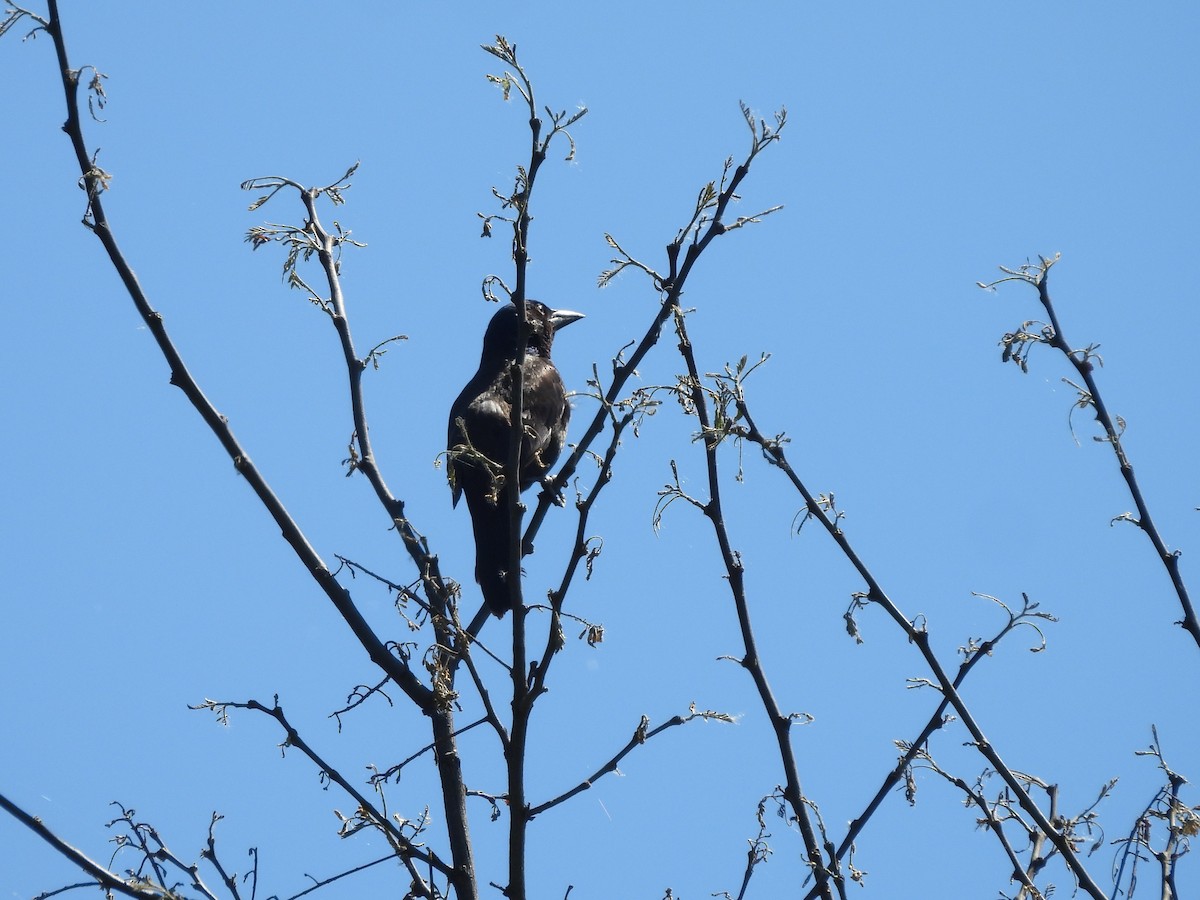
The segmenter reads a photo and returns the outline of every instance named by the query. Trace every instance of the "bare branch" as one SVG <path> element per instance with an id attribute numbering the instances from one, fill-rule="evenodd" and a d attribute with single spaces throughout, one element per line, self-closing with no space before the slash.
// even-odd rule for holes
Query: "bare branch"
<path id="1" fill-rule="evenodd" d="M 728 714 L 710 710 L 696 711 L 694 703 L 688 715 L 684 716 L 677 715 L 652 729 L 649 727 L 650 719 L 643 715 L 631 738 L 616 754 L 596 770 L 593 774 L 565 792 L 530 809 L 529 814 L 531 818 L 544 812 L 589 789 L 603 776 L 617 771 L 620 763 L 634 749 L 668 729 L 686 724 L 697 719 L 734 723 L 734 718 Z"/>
<path id="2" fill-rule="evenodd" d="M 60 838 L 38 818 L 28 813 L 4 796 L 0 794 L 0 806 L 11 815 L 45 841 L 61 855 L 94 879 L 96 886 L 141 900 L 179 900 L 178 894 L 167 888 L 139 878 L 125 879 L 96 862 Z"/>
<path id="3" fill-rule="evenodd" d="M 1012 358 L 1027 372 L 1027 347 L 1042 342 L 1060 351 L 1079 375 L 1083 385 L 1062 379 L 1077 390 L 1077 398 L 1072 408 L 1091 409 L 1104 432 L 1097 440 L 1111 445 L 1122 476 L 1137 509 L 1136 518 L 1125 516 L 1145 532 L 1167 572 L 1183 611 L 1183 619 L 1177 622 L 1200 648 L 1200 622 L 1181 574 L 1179 563 L 1180 551 L 1168 549 L 1154 521 L 1121 440 L 1125 427 L 1123 418 L 1110 414 L 1095 377 L 1096 363 L 1104 364 L 1096 351 L 1099 345 L 1091 344 L 1081 349 L 1074 349 L 1066 340 L 1048 289 L 1049 270 L 1060 260 L 1060 254 L 1050 258 L 1040 257 L 1037 264 L 1030 263 L 1014 268 L 999 267 L 1006 276 L 990 283 L 976 283 L 983 289 L 993 291 L 1000 285 L 1014 280 L 1034 287 L 1049 322 L 1037 337 L 1025 333 L 1025 326 L 1015 335 L 1004 335 L 1005 360 Z"/>
<path id="4" fill-rule="evenodd" d="M 282 753 L 289 747 L 295 747 L 317 766 L 322 778 L 336 784 L 356 802 L 359 815 L 374 828 L 380 831 L 394 847 L 401 861 L 415 880 L 422 880 L 414 865 L 414 861 L 420 862 L 447 876 L 454 876 L 453 867 L 445 862 L 435 853 L 418 847 L 384 812 L 379 810 L 335 768 L 329 765 L 299 734 L 286 717 L 276 697 L 273 706 L 269 707 L 253 699 L 244 702 L 207 700 L 190 708 L 212 710 L 222 722 L 227 720 L 229 709 L 245 709 L 263 713 L 276 720 L 285 733 L 285 740 L 279 745 Z"/>
<path id="5" fill-rule="evenodd" d="M 880 606 L 902 630 L 909 642 L 917 647 L 933 676 L 932 682 L 949 702 L 970 734 L 973 744 L 1011 789 L 1022 807 L 1033 819 L 1039 828 L 1056 846 L 1074 875 L 1080 888 L 1097 900 L 1105 896 L 1074 851 L 1067 835 L 1055 828 L 989 742 L 931 648 L 928 630 L 921 624 L 906 617 L 886 593 L 854 549 L 833 518 L 829 517 L 792 468 L 784 452 L 782 443 L 765 437 L 754 422 L 745 401 L 742 397 L 738 401 L 745 437 L 761 447 L 767 460 L 782 471 L 802 497 L 811 516 L 820 522 L 869 588 L 861 595 L 864 600 Z"/>
<path id="6" fill-rule="evenodd" d="M 750 616 L 744 578 L 744 567 L 739 553 L 732 548 L 722 507 L 718 459 L 719 440 L 713 438 L 716 430 L 708 396 L 704 391 L 683 315 L 677 312 L 674 318 L 679 350 L 687 369 L 686 394 L 690 388 L 689 408 L 698 420 L 703 435 L 709 498 L 702 504 L 692 499 L 710 521 L 726 572 L 726 577 L 735 607 L 744 649 L 740 663 L 751 676 L 775 736 L 780 760 L 785 776 L 784 795 L 803 838 L 806 861 L 816 878 L 816 888 L 822 897 L 832 898 L 834 889 L 843 897 L 845 888 L 838 860 L 830 845 L 827 860 L 809 814 L 810 806 L 801 787 L 796 756 L 791 744 L 792 717 L 783 713 L 775 698 L 759 654 Z M 737 404 L 740 414 L 745 414 L 744 401 Z M 738 371 L 746 367 L 743 360 Z"/>

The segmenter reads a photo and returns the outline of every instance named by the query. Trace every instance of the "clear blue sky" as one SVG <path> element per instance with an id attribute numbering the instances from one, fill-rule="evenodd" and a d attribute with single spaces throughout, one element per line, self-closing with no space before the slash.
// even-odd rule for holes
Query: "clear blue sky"
<path id="1" fill-rule="evenodd" d="M 555 345 L 558 364 L 574 389 L 649 322 L 657 296 L 635 272 L 598 292 L 607 231 L 653 266 L 724 159 L 748 148 L 739 99 L 763 115 L 787 105 L 785 139 L 756 162 L 737 214 L 783 203 L 783 212 L 715 243 L 685 297 L 702 367 L 771 352 L 749 387 L 762 429 L 790 435 L 789 455 L 813 491 L 834 492 L 853 543 L 904 612 L 924 615 L 946 666 L 969 637 L 994 633 L 1002 619 L 973 590 L 1019 604 L 1022 590 L 1059 618 L 1039 655 L 1017 634 L 975 670 L 964 693 L 1008 764 L 1061 785 L 1064 810 L 1083 808 L 1111 776 L 1122 780 L 1100 811 L 1108 839 L 1119 838 L 1159 784 L 1152 762 L 1135 758 L 1155 722 L 1173 767 L 1200 779 L 1200 733 L 1193 707 L 1200 654 L 1177 626 L 1178 605 L 1145 537 L 1108 521 L 1131 507 L 1113 461 L 1084 412 L 1073 417 L 1064 361 L 1035 352 L 1028 376 L 999 362 L 999 337 L 1040 312 L 1031 289 L 977 290 L 997 266 L 1062 252 L 1051 282 L 1068 341 L 1102 344 L 1102 386 L 1160 526 L 1198 589 L 1197 371 L 1198 16 L 1192 4 L 838 4 L 593 3 L 567 13 L 559 6 L 353 4 L 141 4 L 63 4 L 72 62 L 105 71 L 110 104 L 87 134 L 113 180 L 107 210 L 132 264 L 201 384 L 327 561 L 342 553 L 403 583 L 413 571 L 364 481 L 342 477 L 350 426 L 338 345 L 326 319 L 278 280 L 282 255 L 241 242 L 250 225 L 301 218 L 291 196 L 249 214 L 241 180 L 275 173 L 317 185 L 363 162 L 337 218 L 369 247 L 347 255 L 342 274 L 359 347 L 406 333 L 367 382 L 371 431 L 389 481 L 443 562 L 472 592 L 470 526 L 435 467 L 450 402 L 474 368 L 487 316 L 480 280 L 511 271 L 507 239 L 479 240 L 479 219 L 528 155 L 524 112 L 483 79 L 500 65 L 477 47 L 501 32 L 516 43 L 544 105 L 591 110 L 576 127 L 577 161 L 546 163 L 535 200 L 530 294 L 588 314 Z M 4 169 L 3 536 L 5 578 L 0 623 L 0 788 L 93 856 L 106 861 L 111 799 L 136 808 L 184 858 L 195 858 L 215 808 L 224 859 L 244 872 L 246 846 L 260 848 L 260 892 L 284 895 L 384 850 L 373 836 L 337 841 L 334 810 L 353 811 L 295 751 L 280 759 L 273 722 L 242 713 L 226 729 L 186 705 L 206 698 L 280 700 L 307 737 L 350 775 L 397 762 L 424 743 L 424 720 L 379 703 L 337 726 L 325 716 L 374 671 L 169 376 L 82 217 L 50 41 L 0 41 Z M 666 407 L 625 450 L 593 523 L 606 542 L 593 579 L 575 590 L 576 611 L 607 626 L 604 645 L 568 644 L 534 735 L 532 793 L 546 797 L 576 782 L 623 745 L 644 713 L 656 723 L 695 704 L 736 714 L 737 725 L 691 724 L 641 748 L 612 778 L 533 824 L 536 896 L 659 900 L 667 886 L 687 900 L 738 887 L 756 801 L 782 779 L 749 678 L 720 656 L 740 649 L 710 530 L 693 510 L 675 506 L 656 537 L 650 516 L 673 457 L 694 490 L 703 491 L 703 459 L 680 412 Z M 789 532 L 801 501 L 749 450 L 744 484 L 726 488 L 732 538 L 744 557 L 767 670 L 783 706 L 816 717 L 795 735 L 803 783 L 837 839 L 937 701 L 904 681 L 929 673 L 882 613 L 860 614 L 864 646 L 846 637 L 841 615 L 861 584 L 816 526 Z M 984 897 L 1006 888 L 1007 862 L 950 789 L 923 773 L 916 808 L 894 796 L 857 844 L 872 897 Z M 78 878 L 28 831 L 0 818 L 0 898 L 27 897 Z M 790 896 L 797 880 L 799 840 L 776 821 L 773 860 L 756 874 L 755 897 Z M 568 517 L 550 521 L 528 566 L 530 595 L 554 581 Z M 435 800 L 426 764 L 389 791 L 389 808 L 411 818 Z M 404 639 L 386 592 L 360 580 L 350 586 L 380 631 Z M 474 824 L 485 878 L 502 882 L 501 837 L 481 806 Z M 984 767 L 950 728 L 933 743 L 934 755 L 969 781 Z M 669 382 L 681 366 L 668 339 L 640 371 L 645 384 Z M 380 869 L 324 897 L 361 896 L 402 883 Z M 495 758 L 495 745 L 479 732 L 463 741 L 469 759 Z M 1104 884 L 1113 846 L 1092 856 L 1093 874 Z M 479 787 L 501 787 L 479 761 Z"/>

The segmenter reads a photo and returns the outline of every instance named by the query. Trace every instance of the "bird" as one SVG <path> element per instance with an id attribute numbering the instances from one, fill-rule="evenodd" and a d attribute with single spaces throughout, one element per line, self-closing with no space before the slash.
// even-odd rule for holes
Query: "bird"
<path id="1" fill-rule="evenodd" d="M 510 542 L 509 485 L 499 481 L 510 453 L 513 389 L 512 369 L 519 339 L 521 314 L 517 305 L 508 302 L 493 315 L 484 334 L 479 368 L 451 406 L 448 425 L 448 475 L 454 507 L 464 495 L 471 518 L 476 547 L 475 579 L 480 586 L 488 611 L 500 618 L 515 606 L 506 583 Z M 550 356 L 556 331 L 584 317 L 582 313 L 564 309 L 556 310 L 533 299 L 523 301 L 529 334 L 522 366 L 522 436 L 519 460 L 519 491 L 524 491 L 543 478 L 558 459 L 565 442 L 570 409 L 563 381 Z"/>

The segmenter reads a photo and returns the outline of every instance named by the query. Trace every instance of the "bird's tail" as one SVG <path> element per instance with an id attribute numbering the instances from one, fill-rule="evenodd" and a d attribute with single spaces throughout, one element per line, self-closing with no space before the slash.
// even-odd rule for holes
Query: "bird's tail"
<path id="1" fill-rule="evenodd" d="M 489 610 L 498 617 L 503 617 L 514 605 L 506 580 L 510 529 L 507 492 L 501 490 L 495 504 L 473 492 L 467 493 L 467 499 L 472 507 L 471 512 L 476 548 L 476 563 L 475 576 Z"/>

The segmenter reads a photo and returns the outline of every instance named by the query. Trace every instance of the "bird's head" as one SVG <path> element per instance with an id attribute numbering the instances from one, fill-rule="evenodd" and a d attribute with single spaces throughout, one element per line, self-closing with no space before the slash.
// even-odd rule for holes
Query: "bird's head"
<path id="1" fill-rule="evenodd" d="M 526 318 L 531 329 L 526 352 L 548 357 L 556 331 L 584 317 L 582 313 L 564 309 L 555 310 L 538 301 L 526 300 Z M 496 355 L 511 359 L 513 350 L 517 343 L 520 313 L 516 305 L 509 303 L 501 307 L 495 314 L 489 324 L 484 337 L 483 351 L 485 357 Z"/>

